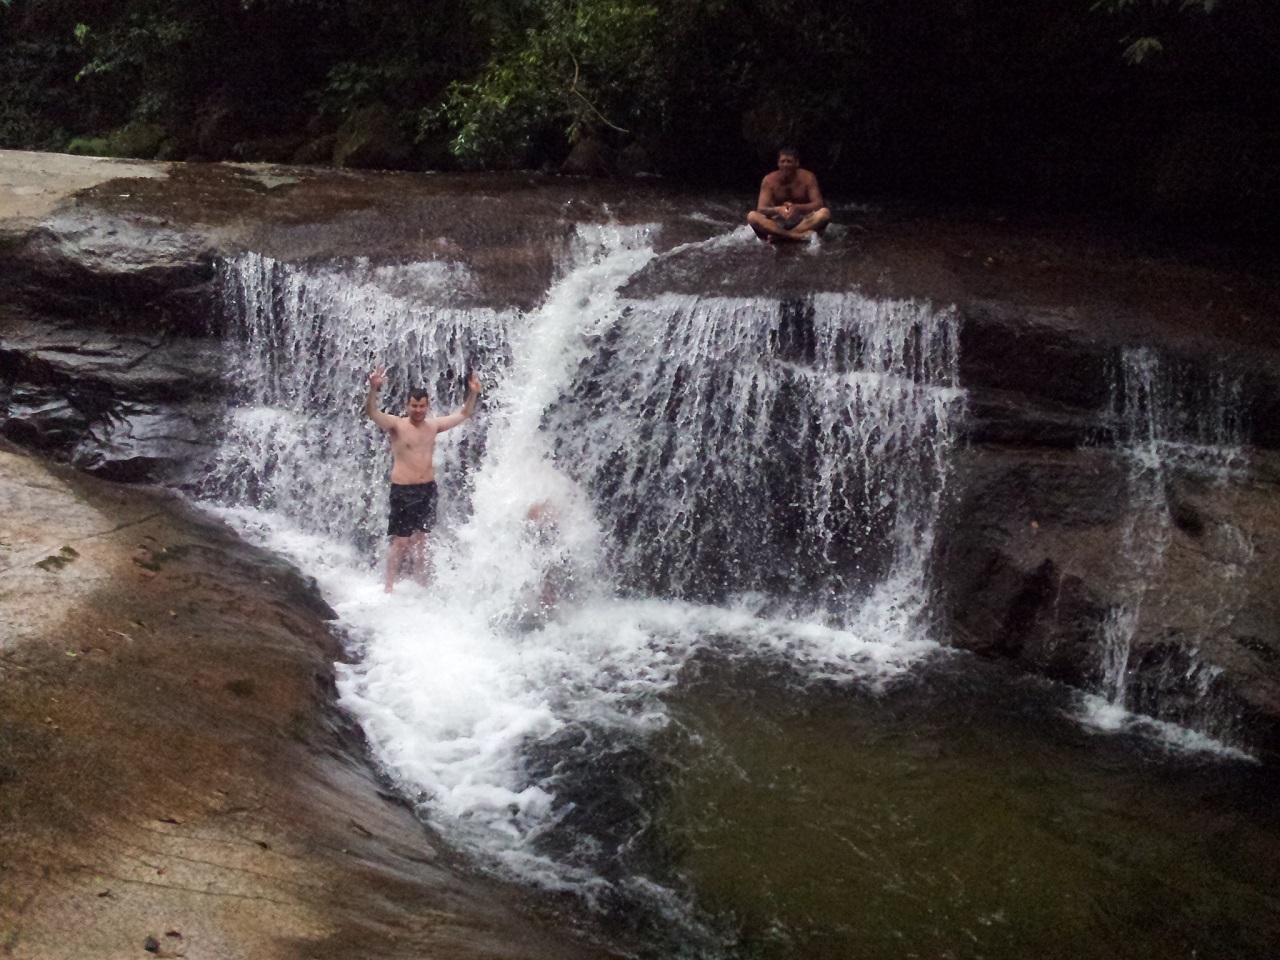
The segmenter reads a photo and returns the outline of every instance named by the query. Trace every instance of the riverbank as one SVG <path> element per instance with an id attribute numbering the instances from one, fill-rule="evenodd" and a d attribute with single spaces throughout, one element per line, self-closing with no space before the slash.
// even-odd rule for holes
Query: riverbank
<path id="1" fill-rule="evenodd" d="M 22 960 L 164 956 L 209 960 L 378 957 L 586 958 L 604 956 L 547 927 L 518 892 L 472 875 L 451 862 L 400 799 L 385 793 L 364 757 L 362 742 L 333 704 L 333 662 L 344 655 L 324 604 L 301 576 L 163 490 L 115 485 L 41 462 L 6 444 L 0 453 L 0 556 L 4 571 L 0 641 L 0 953 Z"/>

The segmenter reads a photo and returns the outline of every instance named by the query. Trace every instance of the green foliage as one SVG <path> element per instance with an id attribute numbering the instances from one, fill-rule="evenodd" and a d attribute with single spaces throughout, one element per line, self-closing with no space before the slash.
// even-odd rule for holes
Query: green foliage
<path id="1" fill-rule="evenodd" d="M 99 137 L 77 137 L 71 139 L 65 148 L 65 152 L 74 155 L 103 157 L 112 155 L 110 146 L 107 138 Z"/>
<path id="2" fill-rule="evenodd" d="M 366 60 L 350 60 L 337 63 L 329 70 L 323 87 L 311 97 L 324 116 L 343 117 L 363 107 L 378 103 L 396 105 L 410 110 L 419 105 L 424 80 L 431 71 L 411 50 L 397 56 L 387 54 Z M 433 94 L 444 84 L 429 85 Z"/>
<path id="3" fill-rule="evenodd" d="M 28 40 L 12 28 L 19 14 L 11 5 L 0 6 L 0 148 L 57 149 L 63 144 L 74 125 L 76 98 L 67 94 L 66 78 L 73 74 L 79 51 L 68 36 L 41 36 Z"/>
<path id="4" fill-rule="evenodd" d="M 408 77 L 413 65 L 403 60 L 388 62 L 363 63 L 346 61 L 335 65 L 329 72 L 325 86 L 319 98 L 325 108 L 341 115 L 348 113 L 374 99 Z"/>
<path id="5" fill-rule="evenodd" d="M 1125 47 L 1122 58 L 1131 65 L 1138 65 L 1153 59 L 1165 51 L 1165 45 L 1159 34 L 1168 28 L 1172 18 L 1187 14 L 1212 14 L 1222 0 L 1094 0 L 1091 10 L 1123 18 L 1135 24 L 1135 30 L 1124 38 Z"/>
<path id="6" fill-rule="evenodd" d="M 542 166 L 562 161 L 572 143 L 588 139 L 613 148 L 632 146 L 667 175 L 739 186 L 757 180 L 780 141 L 795 141 L 834 194 L 843 182 L 921 199 L 933 195 L 1002 203 L 1012 196 L 1058 197 L 1074 189 L 1102 203 L 1133 204 L 1191 110 L 1241 130 L 1251 123 L 1262 133 L 1213 169 L 1224 170 L 1247 154 L 1258 182 L 1279 183 L 1270 118 L 1280 113 L 1280 93 L 1273 81 L 1280 45 L 1280 7 L 1275 0 L 1051 0 L 934 2 L 923 0 L 366 0 L 0 0 L 0 146 L 84 150 L 220 159 L 289 159 L 306 142 L 315 161 L 374 165 Z M 334 149 L 340 130 L 348 141 L 377 127 L 382 146 Z M 1216 200 L 1241 180 L 1224 173 L 1195 174 L 1228 185 L 1201 191 Z M 419 143 L 407 143 L 404 128 L 417 124 Z"/>
<path id="7" fill-rule="evenodd" d="M 1135 65 L 1140 64 L 1149 57 L 1153 56 L 1162 52 L 1164 48 L 1158 37 L 1139 37 L 1127 46 L 1123 55 L 1126 61 Z"/>
<path id="8" fill-rule="evenodd" d="M 770 156 L 783 141 L 814 145 L 829 140 L 829 132 L 850 123 L 857 110 L 868 65 L 876 55 L 868 32 L 874 20 L 857 0 L 704 0 L 691 6 L 672 4 L 671 16 L 680 29 L 675 43 L 680 52 L 674 75 L 678 113 L 672 120 L 685 129 L 720 129 L 722 138 L 732 136 L 762 156 Z"/>
<path id="9" fill-rule="evenodd" d="M 443 122 L 453 129 L 452 149 L 459 158 L 478 165 L 502 165 L 526 163 L 535 144 L 558 131 L 569 141 L 610 132 L 626 134 L 635 122 L 652 121 L 661 114 L 667 93 L 658 52 L 659 19 L 657 6 L 641 0 L 534 0 L 521 14 L 502 24 L 494 41 L 494 53 L 477 80 L 453 82 L 441 107 L 424 112 L 424 128 L 429 132 Z"/>
<path id="10" fill-rule="evenodd" d="M 83 22 L 76 25 L 75 36 L 89 58 L 76 75 L 76 81 L 92 83 L 119 98 L 115 105 L 132 119 L 143 121 L 171 121 L 179 111 L 187 85 L 192 49 L 200 37 L 202 24 L 177 5 L 152 0 L 133 4 L 124 17 L 96 27 Z"/>

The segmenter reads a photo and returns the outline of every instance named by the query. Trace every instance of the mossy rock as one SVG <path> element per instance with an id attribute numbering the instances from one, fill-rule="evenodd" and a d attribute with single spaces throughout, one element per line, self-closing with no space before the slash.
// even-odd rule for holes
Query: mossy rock
<path id="1" fill-rule="evenodd" d="M 75 137 L 66 145 L 65 152 L 72 155 L 102 157 L 111 156 L 108 139 L 100 137 Z"/>
<path id="2" fill-rule="evenodd" d="M 161 125 L 140 123 L 129 123 L 110 134 L 107 139 L 110 156 L 143 159 L 154 159 L 159 155 L 169 136 L 168 130 Z"/>
<path id="3" fill-rule="evenodd" d="M 353 111 L 337 132 L 332 161 L 339 167 L 371 169 L 403 169 L 408 165 L 411 155 L 411 142 L 407 132 L 407 125 L 402 117 L 385 105 L 374 105 Z"/>
<path id="4" fill-rule="evenodd" d="M 290 163 L 304 165 L 326 165 L 333 162 L 337 137 L 333 134 L 327 134 L 308 140 L 299 147 L 290 159 Z"/>
<path id="5" fill-rule="evenodd" d="M 653 159 L 652 153 L 644 146 L 639 143 L 633 142 L 622 149 L 618 155 L 616 165 L 617 172 L 624 176 L 632 177 L 654 175 L 657 171 L 657 166 Z"/>
<path id="6" fill-rule="evenodd" d="M 57 554 L 48 556 L 35 563 L 36 567 L 49 572 L 54 572 L 75 561 L 80 556 L 77 550 L 65 544 Z"/>
<path id="7" fill-rule="evenodd" d="M 588 138 L 576 142 L 562 167 L 562 171 L 568 174 L 594 176 L 609 176 L 615 171 L 616 154 L 612 147 L 599 140 Z"/>
<path id="8" fill-rule="evenodd" d="M 192 130 L 194 141 L 194 151 L 205 159 L 224 160 L 233 158 L 236 145 L 247 139 L 249 128 L 241 112 L 236 106 L 214 99 L 205 103 L 197 113 Z"/>
<path id="9" fill-rule="evenodd" d="M 305 137 L 293 134 L 284 134 L 276 136 L 271 136 L 249 139 L 237 144 L 233 149 L 233 155 L 242 161 L 279 164 L 290 163 L 305 142 Z"/>

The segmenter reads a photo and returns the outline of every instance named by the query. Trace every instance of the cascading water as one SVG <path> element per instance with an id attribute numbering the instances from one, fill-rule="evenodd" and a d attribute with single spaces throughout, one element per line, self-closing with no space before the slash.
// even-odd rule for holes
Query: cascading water
<path id="1" fill-rule="evenodd" d="M 342 269 L 298 270 L 252 253 L 222 266 L 222 288 L 237 329 L 234 374 L 239 401 L 230 412 L 212 491 L 225 502 L 283 511 L 300 530 L 369 547 L 386 521 L 386 445 L 362 418 L 361 380 L 380 363 L 407 388 L 408 381 L 430 385 L 443 400 L 452 388 L 460 402 L 467 365 L 504 365 L 512 313 L 436 305 L 469 280 L 457 266 L 429 263 L 398 268 L 376 267 L 357 262 Z M 474 432 L 442 435 L 437 462 L 451 477 L 467 478 L 470 450 L 480 442 Z M 465 510 L 465 485 L 446 486 L 440 509 L 446 518 Z"/>
<path id="2" fill-rule="evenodd" d="M 846 293 L 792 303 L 674 296 L 629 306 L 625 324 L 613 328 L 553 417 L 558 451 L 572 452 L 579 473 L 608 518 L 617 564 L 631 582 L 681 595 L 715 599 L 752 590 L 787 596 L 802 595 L 845 616 L 878 584 L 918 583 L 927 557 L 959 395 L 954 386 L 956 361 L 952 317 L 911 302 L 877 302 Z"/>
<path id="3" fill-rule="evenodd" d="M 1192 476 L 1223 485 L 1247 466 L 1238 382 L 1221 375 L 1207 379 L 1186 374 L 1164 362 L 1150 347 L 1125 350 L 1112 406 L 1117 429 L 1117 443 L 1127 463 L 1128 508 L 1122 534 L 1119 588 L 1123 599 L 1111 611 L 1102 625 L 1100 701 L 1089 704 L 1092 721 L 1112 729 L 1124 725 L 1131 710 L 1158 720 L 1169 719 L 1216 740 L 1230 741 L 1232 718 L 1214 697 L 1214 683 L 1219 671 L 1192 653 L 1188 660 L 1169 661 L 1151 674 L 1162 680 L 1134 689 L 1133 641 L 1142 624 L 1144 604 L 1162 572 L 1176 528 L 1168 491 L 1175 478 Z M 1209 628 L 1231 608 L 1228 584 L 1240 567 L 1226 564 L 1218 571 L 1222 585 L 1217 609 L 1203 611 L 1202 629 Z M 1177 686 L 1193 688 L 1194 713 L 1174 710 L 1161 693 Z M 1229 531 L 1248 553 L 1248 541 L 1235 529 Z M 1163 732 L 1182 740 L 1175 729 Z"/>
<path id="4" fill-rule="evenodd" d="M 662 698 L 693 653 L 713 645 L 735 657 L 780 658 L 809 675 L 878 684 L 934 650 L 925 614 L 928 559 L 961 392 L 956 387 L 955 318 L 911 302 L 874 302 L 853 293 L 819 295 L 796 302 L 680 297 L 631 302 L 619 291 L 653 255 L 650 227 L 578 226 L 562 272 L 538 308 L 526 313 L 459 306 L 450 293 L 470 281 L 459 265 L 286 265 L 250 254 L 224 265 L 224 286 L 240 331 L 236 367 L 242 388 L 208 492 L 242 528 L 258 534 L 316 576 L 353 642 L 353 663 L 340 667 L 341 702 L 359 718 L 382 764 L 445 836 L 483 861 L 526 879 L 595 896 L 626 891 L 651 903 L 675 896 L 646 879 L 634 853 L 649 827 L 645 798 L 614 798 L 607 823 L 589 816 L 581 781 L 626 755 L 643 767 L 646 739 L 668 721 Z M 464 371 L 475 368 L 487 386 L 479 414 L 440 441 L 441 524 L 432 540 L 437 580 L 429 590 L 406 583 L 384 597 L 376 568 L 390 459 L 383 439 L 360 413 L 367 371 L 385 362 L 400 390 L 418 380 L 434 387 L 439 413 L 461 400 Z M 555 578 L 554 605 L 545 600 L 548 576 Z"/>

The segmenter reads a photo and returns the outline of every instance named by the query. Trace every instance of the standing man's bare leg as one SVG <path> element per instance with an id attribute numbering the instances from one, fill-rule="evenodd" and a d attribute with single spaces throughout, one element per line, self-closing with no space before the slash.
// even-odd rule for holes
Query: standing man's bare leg
<path id="1" fill-rule="evenodd" d="M 410 548 L 410 557 L 413 569 L 413 576 L 416 582 L 423 586 L 429 586 L 433 579 L 433 570 L 432 559 L 427 548 L 426 532 L 416 532 L 409 540 Z"/>
<path id="2" fill-rule="evenodd" d="M 399 574 L 410 545 L 411 538 L 392 536 L 388 549 L 385 586 L 385 593 L 391 593 L 395 582 L 399 578 Z"/>

